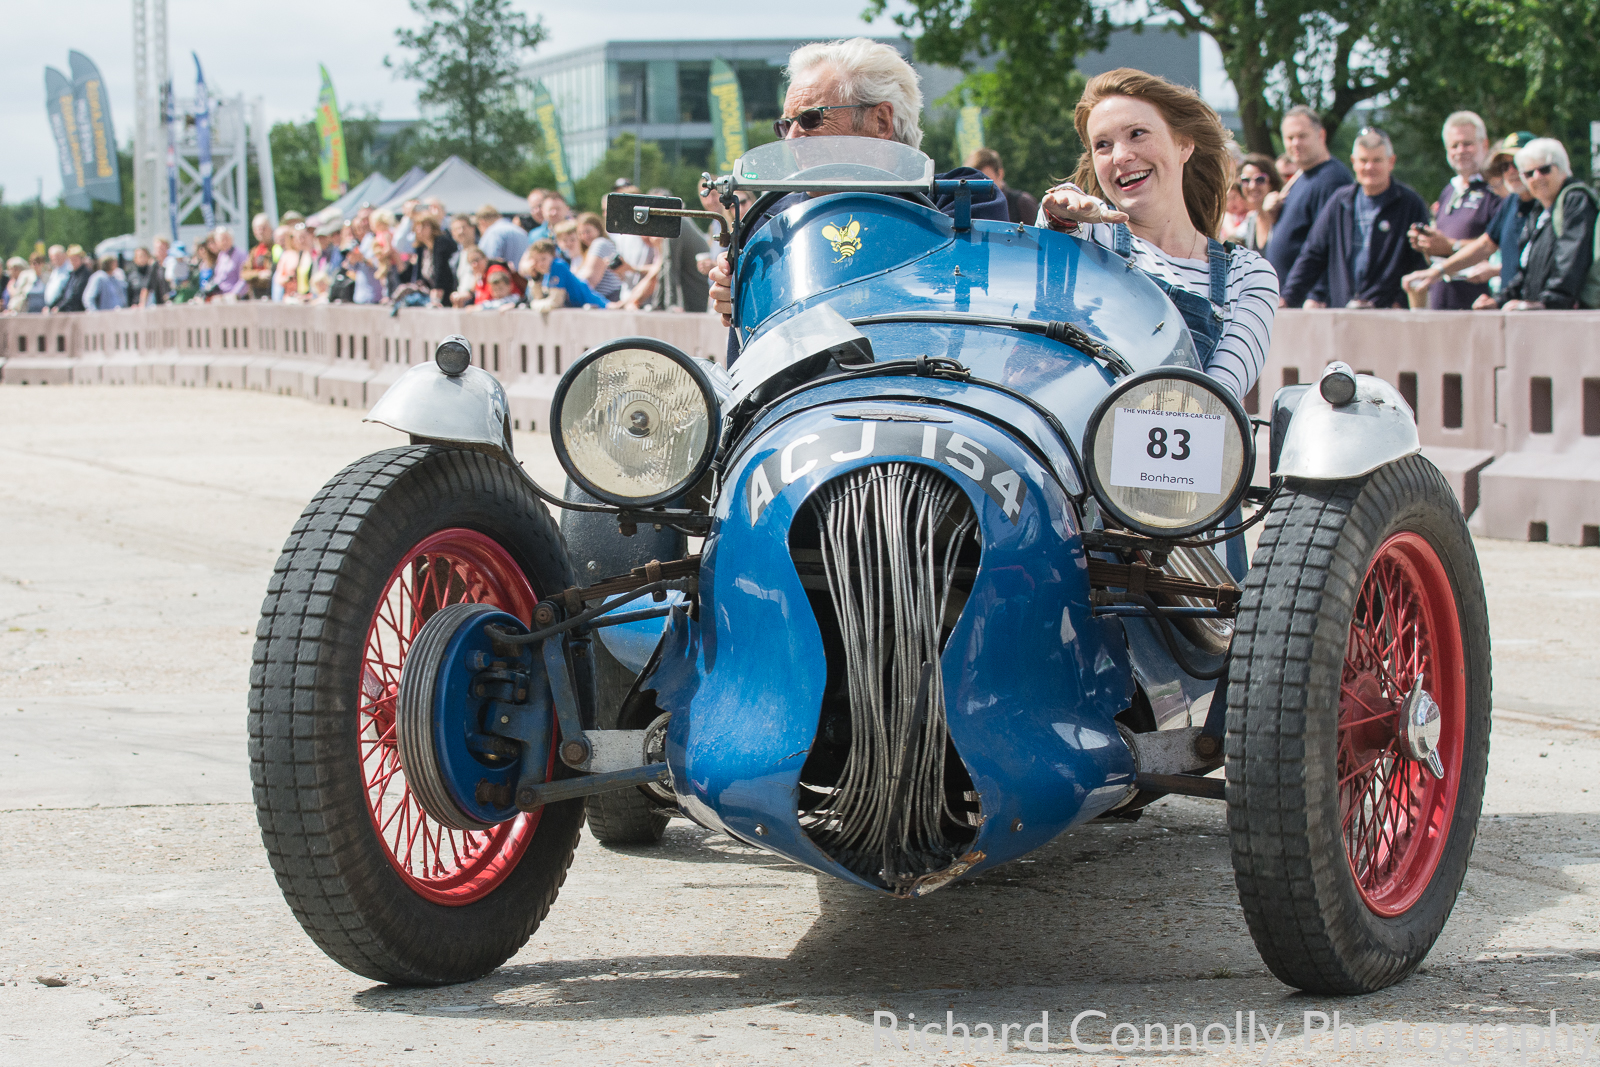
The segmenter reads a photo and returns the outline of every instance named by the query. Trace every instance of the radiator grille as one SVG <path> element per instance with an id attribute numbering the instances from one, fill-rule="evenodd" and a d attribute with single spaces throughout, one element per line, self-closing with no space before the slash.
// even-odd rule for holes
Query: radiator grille
<path id="1" fill-rule="evenodd" d="M 803 773 L 802 825 L 820 848 L 855 873 L 892 889 L 904 890 L 922 876 L 951 866 L 979 823 L 977 795 L 948 734 L 939 657 L 971 587 L 979 555 L 977 519 L 967 496 L 939 472 L 923 465 L 896 463 L 858 469 L 822 487 L 798 516 L 791 534 L 792 551 L 823 627 L 829 654 L 829 693 L 824 702 L 817 743 Z"/>

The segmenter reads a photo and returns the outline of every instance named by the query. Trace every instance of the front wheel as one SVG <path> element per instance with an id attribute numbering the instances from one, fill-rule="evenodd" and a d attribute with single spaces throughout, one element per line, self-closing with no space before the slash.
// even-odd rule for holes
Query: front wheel
<path id="1" fill-rule="evenodd" d="M 250 757 L 258 821 L 279 886 L 304 930 L 337 963 L 368 978 L 395 984 L 436 984 L 471 980 L 489 972 L 518 951 L 547 914 L 573 856 L 584 814 L 583 799 L 558 803 L 476 831 L 453 828 L 430 818 L 415 796 L 396 743 L 395 712 L 402 667 L 423 624 L 439 610 L 457 604 L 487 604 L 529 623 L 537 600 L 573 584 L 572 570 L 552 518 L 512 469 L 480 452 L 414 445 L 370 455 L 343 470 L 318 493 L 298 521 L 275 568 L 257 633 L 250 692 Z"/>
<path id="2" fill-rule="evenodd" d="M 1487 611 L 1476 554 L 1453 493 L 1433 465 L 1414 455 L 1357 481 L 1292 485 L 1272 508 L 1247 579 L 1229 669 L 1227 752 L 1228 817 L 1236 881 L 1249 929 L 1267 966 L 1288 985 L 1322 994 L 1360 994 L 1382 989 L 1409 976 L 1426 957 L 1454 905 L 1475 839 L 1484 788 L 1490 725 L 1490 656 Z"/>

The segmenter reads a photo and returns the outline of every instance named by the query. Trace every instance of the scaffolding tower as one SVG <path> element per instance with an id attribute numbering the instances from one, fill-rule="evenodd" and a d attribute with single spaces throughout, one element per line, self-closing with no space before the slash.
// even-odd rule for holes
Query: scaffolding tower
<path id="1" fill-rule="evenodd" d="M 162 88 L 170 78 L 167 43 L 166 0 L 133 0 L 133 17 L 136 118 L 134 156 L 135 233 L 141 242 L 148 242 L 157 235 L 192 237 L 201 226 L 183 224 L 201 206 L 202 188 L 199 170 L 199 147 L 192 120 L 193 97 L 177 97 L 173 103 L 177 118 L 177 215 L 181 234 L 172 234 L 166 155 L 167 130 L 162 111 Z M 213 91 L 210 97 L 211 122 L 212 184 L 216 223 L 230 227 L 240 243 L 249 243 L 248 165 L 250 149 L 255 149 L 263 210 L 276 226 L 277 210 L 269 136 L 263 101 L 259 97 L 247 103 L 243 96 L 226 97 Z"/>

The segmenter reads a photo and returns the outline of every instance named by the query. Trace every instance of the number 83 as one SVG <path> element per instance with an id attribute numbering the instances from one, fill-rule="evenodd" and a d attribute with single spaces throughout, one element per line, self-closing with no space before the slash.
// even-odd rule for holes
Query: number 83
<path id="1" fill-rule="evenodd" d="M 1158 426 L 1149 430 L 1149 441 L 1146 450 L 1150 457 L 1156 459 L 1167 457 L 1169 448 L 1167 443 L 1168 431 Z M 1171 432 L 1172 436 L 1178 439 L 1178 447 L 1171 455 L 1171 459 L 1180 461 L 1189 457 L 1190 451 L 1189 447 L 1190 433 L 1182 429 L 1176 429 Z"/>

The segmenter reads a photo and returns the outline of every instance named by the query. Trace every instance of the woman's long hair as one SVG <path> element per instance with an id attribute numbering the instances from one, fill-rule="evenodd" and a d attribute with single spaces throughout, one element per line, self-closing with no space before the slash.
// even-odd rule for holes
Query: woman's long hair
<path id="1" fill-rule="evenodd" d="M 1235 180 L 1235 166 L 1225 147 L 1231 136 L 1216 112 L 1194 90 L 1174 84 L 1161 77 L 1131 68 L 1120 68 L 1091 77 L 1075 109 L 1075 128 L 1084 148 L 1072 181 L 1082 189 L 1115 205 L 1116 201 L 1101 188 L 1094 166 L 1093 148 L 1086 127 L 1093 108 L 1107 98 L 1121 96 L 1148 102 L 1160 112 L 1176 138 L 1194 144 L 1194 151 L 1183 167 L 1183 194 L 1189 217 L 1200 232 L 1213 237 L 1218 233 L 1226 208 L 1227 191 Z"/>

